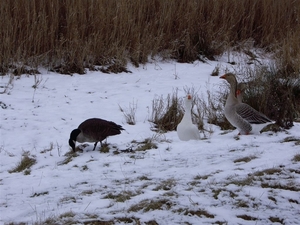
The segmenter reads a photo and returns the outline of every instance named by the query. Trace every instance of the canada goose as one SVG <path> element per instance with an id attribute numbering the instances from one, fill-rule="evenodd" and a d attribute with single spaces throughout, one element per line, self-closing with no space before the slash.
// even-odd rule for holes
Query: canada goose
<path id="1" fill-rule="evenodd" d="M 184 100 L 185 112 L 183 117 L 181 121 L 178 125 L 177 128 L 177 132 L 179 139 L 183 141 L 194 140 L 199 140 L 200 138 L 199 130 L 198 130 L 197 126 L 192 123 L 192 118 L 191 114 L 192 106 L 192 99 L 191 95 L 187 95 Z"/>
<path id="2" fill-rule="evenodd" d="M 95 142 L 93 150 L 95 150 L 97 143 L 100 142 L 102 147 L 102 141 L 108 137 L 109 136 L 117 135 L 121 133 L 121 130 L 124 130 L 121 125 L 119 125 L 113 122 L 97 118 L 92 118 L 86 120 L 79 125 L 78 128 L 73 130 L 70 134 L 69 144 L 72 148 L 75 153 L 75 147 L 76 141 L 81 143 L 86 142 Z"/>
<path id="3" fill-rule="evenodd" d="M 240 103 L 237 98 L 237 81 L 235 75 L 231 73 L 228 73 L 220 77 L 221 78 L 227 80 L 227 81 L 230 85 L 230 92 L 227 98 L 225 106 L 225 116 L 230 123 L 239 130 L 240 134 L 249 134 L 252 129 L 252 125 L 250 124 L 264 124 L 269 122 L 273 122 L 271 120 L 261 113 L 257 111 L 247 104 L 243 103 Z"/>

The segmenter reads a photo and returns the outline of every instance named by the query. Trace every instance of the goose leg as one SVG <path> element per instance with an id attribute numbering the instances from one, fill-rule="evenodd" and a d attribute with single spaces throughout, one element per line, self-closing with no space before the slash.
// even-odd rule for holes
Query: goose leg
<path id="1" fill-rule="evenodd" d="M 93 150 L 94 151 L 96 147 L 98 142 L 95 142 Z"/>

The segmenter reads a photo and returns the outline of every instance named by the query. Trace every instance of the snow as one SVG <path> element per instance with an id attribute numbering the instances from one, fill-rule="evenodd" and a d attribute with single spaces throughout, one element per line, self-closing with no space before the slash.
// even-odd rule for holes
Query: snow
<path id="1" fill-rule="evenodd" d="M 34 76 L 23 75 L 14 79 L 1 96 L 1 104 L 7 106 L 1 108 L 0 173 L 0 223 L 23 222 L 30 224 L 55 218 L 62 223 L 68 218 L 66 213 L 73 212 L 71 218 L 79 224 L 91 220 L 115 221 L 115 224 L 124 224 L 120 218 L 136 218 L 143 224 L 153 220 L 160 224 L 278 224 L 299 224 L 300 206 L 300 164 L 292 160 L 295 155 L 300 154 L 300 147 L 294 142 L 283 142 L 286 137 L 300 137 L 300 124 L 296 122 L 290 130 L 276 133 L 268 132 L 260 134 L 241 136 L 237 139 L 237 130 L 226 132 L 222 131 L 217 126 L 206 124 L 213 132 L 207 139 L 184 142 L 179 140 L 176 131 L 158 134 L 151 130 L 149 119 L 151 115 L 152 100 L 158 96 L 166 96 L 178 88 L 178 96 L 182 97 L 186 95 L 185 88 L 196 88 L 198 96 L 206 96 L 207 89 L 213 92 L 223 90 L 227 87 L 221 78 L 209 76 L 217 65 L 222 71 L 229 70 L 234 71 L 243 66 L 247 66 L 241 57 L 239 65 L 231 65 L 226 63 L 228 57 L 224 56 L 215 61 L 180 64 L 172 61 L 166 62 L 154 61 L 138 68 L 129 65 L 129 69 L 133 73 L 107 74 L 97 71 L 89 71 L 84 75 L 75 74 L 71 76 L 57 74 L 41 69 L 42 74 L 35 77 L 40 81 L 36 89 L 32 87 L 35 83 Z M 95 117 L 110 120 L 126 128 L 120 135 L 109 137 L 107 141 L 111 149 L 109 153 L 102 153 L 98 150 L 92 151 L 94 143 L 90 143 L 67 164 L 63 163 L 70 149 L 68 143 L 70 132 L 86 119 Z M 25 176 L 24 172 L 9 173 L 20 162 L 25 151 L 37 161 L 31 168 L 30 174 Z M 132 104 L 136 105 L 136 125 L 128 125 L 120 108 L 129 109 Z M 147 138 L 152 138 L 159 148 L 133 152 L 123 150 L 133 149 Z M 159 209 L 146 209 L 151 200 L 165 202 Z M 281 172 L 256 176 L 252 174 L 269 169 L 277 169 Z M 1 77 L 1 92 L 9 82 L 9 75 Z M 131 196 L 121 201 L 109 197 L 127 193 Z M 246 185 L 238 185 L 242 180 L 255 177 Z M 251 161 L 233 162 L 244 157 L 253 157 Z M 147 203 L 136 211 L 132 207 L 143 202 Z M 283 187 L 295 186 L 296 190 L 274 187 L 279 184 Z M 251 220 L 240 218 L 246 215 L 255 219 Z M 202 209 L 211 216 L 199 214 Z M 270 218 L 277 218 L 278 223 L 272 222 Z M 132 219 L 132 224 L 139 224 Z M 264 187 L 264 182 L 270 185 Z M 114 154 L 117 149 L 119 154 Z"/>

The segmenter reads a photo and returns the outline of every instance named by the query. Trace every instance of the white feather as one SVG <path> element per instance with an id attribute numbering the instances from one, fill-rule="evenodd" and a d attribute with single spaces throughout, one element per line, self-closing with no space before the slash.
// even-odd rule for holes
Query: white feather
<path id="1" fill-rule="evenodd" d="M 183 141 L 196 140 L 200 140 L 200 135 L 197 126 L 192 123 L 192 118 L 191 114 L 192 106 L 192 100 L 190 95 L 189 95 L 185 97 L 185 102 L 184 100 L 185 106 L 185 113 L 181 121 L 178 125 L 177 128 L 177 132 L 179 139 Z"/>

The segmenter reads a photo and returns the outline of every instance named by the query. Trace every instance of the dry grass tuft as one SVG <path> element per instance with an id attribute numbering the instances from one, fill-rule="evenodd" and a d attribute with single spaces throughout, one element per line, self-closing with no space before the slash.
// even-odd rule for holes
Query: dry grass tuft
<path id="1" fill-rule="evenodd" d="M 236 159 L 232 162 L 237 163 L 243 162 L 247 163 L 251 161 L 252 161 L 252 160 L 257 158 L 257 156 L 253 155 L 249 155 L 251 156 L 247 156 Z"/>
<path id="2" fill-rule="evenodd" d="M 296 162 L 300 162 L 300 154 L 296 154 L 293 158 L 292 161 Z"/>
<path id="3" fill-rule="evenodd" d="M 109 144 L 105 143 L 102 143 L 102 145 L 99 150 L 101 153 L 109 153 L 110 149 L 110 148 Z"/>
<path id="4" fill-rule="evenodd" d="M 133 148 L 132 151 L 144 151 L 152 149 L 157 149 L 158 147 L 156 143 L 155 144 L 155 140 L 152 136 L 152 138 L 147 138 L 142 141 L 138 141 L 134 140 L 131 142 L 133 144 L 137 146 Z"/>
<path id="5" fill-rule="evenodd" d="M 131 191 L 123 191 L 117 194 L 110 193 L 103 197 L 105 198 L 112 199 L 116 201 L 117 202 L 124 202 L 130 199 L 138 194 L 139 193 L 135 193 Z"/>
<path id="6" fill-rule="evenodd" d="M 278 217 L 269 217 L 269 219 L 272 223 L 276 223 L 285 224 L 284 219 L 282 219 Z"/>
<path id="7" fill-rule="evenodd" d="M 30 157 L 29 152 L 24 152 L 24 153 L 21 160 L 16 166 L 16 167 L 10 170 L 9 169 L 9 173 L 22 172 L 23 170 L 25 175 L 29 175 L 30 173 L 30 169 L 35 163 L 36 165 L 36 159 L 34 157 Z"/>
<path id="8" fill-rule="evenodd" d="M 300 191 L 300 188 L 299 188 L 297 183 L 293 182 L 290 182 L 286 184 L 282 184 L 278 182 L 274 182 L 266 181 L 261 183 L 261 187 L 264 188 L 276 189 L 287 190 L 291 191 L 298 192 Z"/>
<path id="9" fill-rule="evenodd" d="M 119 105 L 119 108 L 120 110 L 123 114 L 125 118 L 127 124 L 131 125 L 135 125 L 136 123 L 136 114 L 137 106 L 137 102 L 132 101 L 134 102 L 130 103 L 129 104 L 129 108 L 124 109 L 124 108 Z"/>
<path id="10" fill-rule="evenodd" d="M 214 218 L 215 216 L 207 211 L 208 210 L 203 209 L 195 210 L 185 209 L 180 209 L 181 212 L 181 210 L 185 213 L 182 214 L 187 215 L 194 216 L 203 217 L 210 218 Z"/>
<path id="11" fill-rule="evenodd" d="M 77 152 L 73 152 L 72 148 L 69 152 L 65 153 L 65 155 L 63 156 L 67 157 L 63 160 L 57 163 L 57 165 L 62 166 L 60 165 L 65 165 L 72 161 L 73 159 L 74 158 L 80 155 L 77 154 L 78 150 Z"/>
<path id="12" fill-rule="evenodd" d="M 131 206 L 128 210 L 128 212 L 137 212 L 143 210 L 143 212 L 146 212 L 154 210 L 162 210 L 164 209 L 169 210 L 172 206 L 174 204 L 167 199 L 155 199 L 149 200 L 151 199 L 146 199 L 136 204 Z"/>
<path id="13" fill-rule="evenodd" d="M 255 217 L 254 217 L 244 214 L 242 215 L 237 215 L 237 218 L 240 218 L 244 220 L 251 221 L 255 221 L 259 219 Z"/>
<path id="14" fill-rule="evenodd" d="M 235 178 L 235 176 L 231 176 L 226 180 L 228 180 L 227 184 L 233 184 L 239 186 L 246 186 L 250 185 L 255 181 L 255 177 L 250 175 L 251 176 L 249 176 L 242 178 Z"/>
<path id="15" fill-rule="evenodd" d="M 158 131 L 163 132 L 176 130 L 177 125 L 179 124 L 183 116 L 184 112 L 181 101 L 178 97 L 177 89 L 172 95 L 168 94 L 167 98 L 165 99 L 161 96 L 157 98 L 155 98 L 152 102 L 152 114 L 150 120 L 154 125 L 155 126 L 151 129 Z"/>
<path id="16" fill-rule="evenodd" d="M 174 186 L 176 186 L 177 183 L 175 179 L 171 178 L 170 179 L 164 180 L 159 183 L 161 184 L 159 184 L 152 190 L 157 191 L 162 190 L 166 191 L 170 191 Z"/>
<path id="17" fill-rule="evenodd" d="M 281 141 L 281 143 L 288 142 L 295 142 L 295 145 L 299 145 L 300 143 L 300 138 L 292 136 L 289 136 L 285 138 Z"/>
<path id="18" fill-rule="evenodd" d="M 273 167 L 275 168 L 270 168 L 255 172 L 253 175 L 256 176 L 273 175 L 279 174 L 283 171 L 282 170 L 281 168 L 277 168 Z"/>

